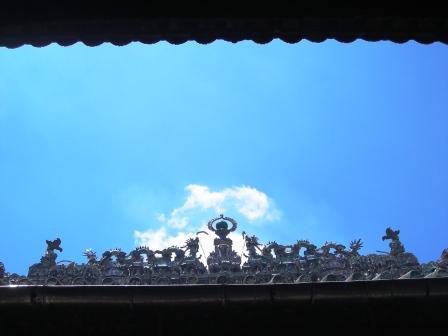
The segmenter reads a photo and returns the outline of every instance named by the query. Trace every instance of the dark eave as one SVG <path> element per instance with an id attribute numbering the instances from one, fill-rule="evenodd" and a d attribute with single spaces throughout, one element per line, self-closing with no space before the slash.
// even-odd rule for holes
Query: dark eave
<path id="1" fill-rule="evenodd" d="M 35 306 L 51 306 L 102 305 L 131 307 L 136 306 L 168 307 L 191 306 L 225 307 L 235 305 L 299 305 L 334 304 L 389 302 L 412 299 L 423 301 L 427 300 L 444 301 L 448 300 L 448 278 L 427 278 L 418 279 L 336 282 L 323 282 L 291 284 L 263 284 L 245 285 L 241 284 L 223 285 L 217 284 L 197 285 L 103 286 L 0 286 L 0 308 L 19 306 L 28 307 Z"/>
<path id="2" fill-rule="evenodd" d="M 166 335 L 279 335 L 299 334 L 312 335 L 326 334 L 330 335 L 399 335 L 412 334 L 433 335 L 446 328 L 446 318 L 448 314 L 448 278 L 433 279 L 393 280 L 289 284 L 255 285 L 197 285 L 175 286 L 48 286 L 0 287 L 0 335 L 21 334 L 27 335 L 44 334 L 49 335 L 57 331 L 65 335 L 141 335 L 145 334 Z"/>
<path id="3" fill-rule="evenodd" d="M 398 5 L 383 5 L 379 2 L 351 1 L 311 1 L 307 3 L 281 0 L 269 2 L 261 1 L 202 1 L 196 0 L 179 2 L 131 1 L 121 1 L 118 5 L 114 2 L 98 1 L 89 2 L 41 0 L 37 2 L 15 1 L 0 4 L 0 46 L 13 48 L 28 44 L 39 47 L 54 43 L 66 46 L 79 42 L 94 46 L 107 42 L 117 45 L 125 45 L 131 42 L 154 43 L 165 41 L 176 44 L 192 41 L 204 44 L 219 40 L 234 42 L 245 40 L 251 40 L 257 43 L 267 43 L 277 38 L 289 43 L 295 43 L 305 39 L 315 42 L 321 42 L 327 39 L 335 39 L 341 42 L 352 42 L 359 38 L 368 41 L 386 40 L 398 43 L 414 40 L 421 43 L 448 42 L 448 11 L 442 8 L 443 1 L 434 5 L 430 0 L 419 4 L 407 4 L 405 8 Z"/>

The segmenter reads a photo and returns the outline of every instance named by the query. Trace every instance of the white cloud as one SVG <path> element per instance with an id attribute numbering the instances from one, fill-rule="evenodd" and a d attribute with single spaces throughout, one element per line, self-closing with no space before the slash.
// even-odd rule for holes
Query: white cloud
<path id="1" fill-rule="evenodd" d="M 228 211 L 232 212 L 236 212 L 246 219 L 251 222 L 273 221 L 279 219 L 280 213 L 275 207 L 272 200 L 264 193 L 252 187 L 245 186 L 226 188 L 219 191 L 212 191 L 208 186 L 202 185 L 190 184 L 184 189 L 189 193 L 186 200 L 183 205 L 175 209 L 167 216 L 164 214 L 158 214 L 158 220 L 175 228 L 186 228 L 190 223 L 190 218 L 192 213 L 208 210 L 212 210 L 215 214 L 224 213 Z"/>
<path id="2" fill-rule="evenodd" d="M 160 250 L 172 246 L 176 246 L 180 247 L 184 246 L 187 239 L 196 237 L 196 232 L 179 231 L 173 235 L 169 235 L 165 227 L 162 227 L 157 230 L 149 230 L 142 232 L 138 230 L 134 231 L 134 236 L 136 245 L 143 245 L 148 247 L 153 250 Z M 203 234 L 199 234 L 200 244 L 201 245 L 199 254 L 201 255 L 201 261 L 207 266 L 206 258 L 214 249 L 213 241 L 216 237 L 213 232 L 209 232 L 209 235 Z M 240 233 L 231 232 L 228 237 L 233 240 L 233 248 L 239 255 L 243 252 L 244 240 Z M 204 225 L 199 231 L 208 231 Z M 244 256 L 242 256 L 242 262 L 246 261 L 245 260 Z"/>
<path id="3" fill-rule="evenodd" d="M 169 214 L 157 213 L 156 218 L 162 225 L 157 229 L 150 229 L 146 231 L 134 231 L 135 245 L 145 245 L 154 250 L 160 250 L 174 245 L 179 247 L 184 246 L 187 239 L 195 237 L 197 232 L 202 231 L 209 232 L 209 235 L 199 234 L 201 246 L 200 250 L 201 260 L 206 266 L 206 258 L 214 249 L 213 241 L 216 237 L 213 232 L 208 231 L 206 224 L 211 217 L 221 214 L 236 213 L 249 224 L 254 224 L 274 221 L 280 219 L 280 212 L 276 208 L 272 200 L 264 193 L 252 187 L 246 186 L 231 187 L 216 191 L 211 190 L 210 187 L 203 185 L 191 184 L 184 187 L 188 194 L 183 204 L 179 207 L 173 209 Z M 244 240 L 240 231 L 230 233 L 229 238 L 233 240 L 233 248 L 242 258 L 242 262 L 246 261 L 243 254 Z"/>
<path id="4" fill-rule="evenodd" d="M 136 230 L 134 234 L 136 245 L 141 245 L 150 247 L 153 250 L 161 250 L 168 247 L 173 246 L 182 246 L 184 241 L 189 238 L 188 234 L 180 233 L 174 236 L 168 236 L 165 226 L 161 228 L 157 230 L 148 230 L 143 232 Z"/>
<path id="5" fill-rule="evenodd" d="M 206 224 L 209 219 L 222 213 L 227 214 L 232 213 L 240 216 L 237 220 L 244 219 L 246 224 L 255 224 L 274 221 L 280 219 L 280 211 L 276 209 L 272 200 L 263 192 L 248 186 L 231 187 L 216 191 L 212 190 L 207 185 L 189 184 L 184 188 L 188 193 L 185 200 L 181 206 L 172 210 L 169 214 L 158 213 L 155 217 L 162 225 L 157 229 L 149 229 L 145 231 L 134 231 L 135 244 L 148 246 L 152 251 L 159 250 L 172 246 L 183 247 L 188 238 L 196 237 L 197 232 L 202 231 L 208 232 L 208 234 L 199 233 L 201 261 L 207 266 L 206 258 L 214 249 L 213 241 L 216 237 L 214 233 L 208 230 Z M 242 258 L 243 263 L 246 259 L 243 255 L 244 239 L 240 231 L 230 233 L 228 237 L 233 240 L 233 248 Z"/>

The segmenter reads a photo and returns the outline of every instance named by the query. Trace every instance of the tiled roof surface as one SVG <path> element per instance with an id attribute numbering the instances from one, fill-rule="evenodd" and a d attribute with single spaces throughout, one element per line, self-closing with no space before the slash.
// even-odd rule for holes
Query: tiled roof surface
<path id="1" fill-rule="evenodd" d="M 448 44 L 448 12 L 442 8 L 442 2 L 438 5 L 432 6 L 430 1 L 415 5 L 408 4 L 405 9 L 390 5 L 383 7 L 379 3 L 361 4 L 351 1 L 318 1 L 305 5 L 297 6 L 297 2 L 280 0 L 269 3 L 262 1 L 230 1 L 226 2 L 190 0 L 177 4 L 165 1 L 122 1 L 120 5 L 105 1 L 77 2 L 42 0 L 35 4 L 17 1 L 6 5 L 0 3 L 0 46 L 13 48 L 28 44 L 39 47 L 47 45 L 54 42 L 65 46 L 80 42 L 90 46 L 95 46 L 105 42 L 110 42 L 116 45 L 124 45 L 134 41 L 145 43 L 155 43 L 163 40 L 175 44 L 193 41 L 205 44 L 220 39 L 232 42 L 251 40 L 257 43 L 266 43 L 277 38 L 289 43 L 296 43 L 303 39 L 319 42 L 329 39 L 335 39 L 341 42 L 351 42 L 357 39 L 372 41 L 387 40 L 398 43 L 414 40 L 421 43 L 443 42 Z"/>

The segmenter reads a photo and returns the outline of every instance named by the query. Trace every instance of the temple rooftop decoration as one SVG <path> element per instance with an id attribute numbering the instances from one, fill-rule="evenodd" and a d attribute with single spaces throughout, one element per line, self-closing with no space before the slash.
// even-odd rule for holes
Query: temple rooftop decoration
<path id="1" fill-rule="evenodd" d="M 242 257 L 233 248 L 233 241 L 227 236 L 238 228 L 238 223 L 232 218 L 221 215 L 210 220 L 208 226 L 209 231 L 215 234 L 214 249 L 206 258 L 207 265 L 203 264 L 198 256 L 200 244 L 199 231 L 195 238 L 189 238 L 182 247 L 171 246 L 161 250 L 154 250 L 149 246 L 140 246 L 128 253 L 117 248 L 106 251 L 98 258 L 96 252 L 89 249 L 83 253 L 87 260 L 81 264 L 73 262 L 57 262 L 57 252 L 63 252 L 61 239 L 46 240 L 47 248 L 39 262 L 31 265 L 26 276 L 7 273 L 7 267 L 0 262 L 0 285 L 45 285 L 49 286 L 72 285 L 76 286 L 93 285 L 171 285 L 208 284 L 268 284 L 322 282 L 341 282 L 431 278 L 439 278 L 448 277 L 448 249 L 444 250 L 438 260 L 424 264 L 419 263 L 415 255 L 406 251 L 399 237 L 400 231 L 388 227 L 382 239 L 389 242 L 389 251 L 364 255 L 360 253 L 363 245 L 361 239 L 351 241 L 348 248 L 342 244 L 334 242 L 327 242 L 320 248 L 307 240 L 299 240 L 286 246 L 273 241 L 262 244 L 257 237 L 242 233 L 245 242 L 243 255 L 248 259 L 242 264 Z"/>
<path id="2" fill-rule="evenodd" d="M 106 42 L 119 46 L 134 42 L 150 44 L 165 41 L 174 44 L 180 44 L 191 40 L 205 45 L 219 39 L 231 42 L 251 40 L 257 43 L 267 43 L 277 38 L 289 43 L 296 43 L 304 39 L 318 43 L 330 38 L 347 44 L 361 38 L 367 41 L 376 41 L 387 40 L 398 44 L 413 40 L 421 43 L 448 42 L 448 12 L 442 1 L 398 2 L 358 1 L 327 0 L 321 1 L 303 1 L 298 4 L 288 0 L 267 1 L 206 1 L 192 0 L 179 2 L 129 1 L 114 2 L 101 0 L 85 1 L 66 1 L 42 0 L 37 2 L 5 1 L 0 5 L 0 46 L 14 48 L 29 44 L 39 48 L 54 43 L 66 46 L 81 42 L 89 46 L 96 46 Z"/>
<path id="3" fill-rule="evenodd" d="M 181 247 L 170 246 L 158 251 L 143 245 L 129 252 L 116 248 L 98 254 L 90 249 L 84 252 L 85 262 L 80 264 L 74 262 L 58 261 L 58 253 L 63 253 L 63 243 L 59 238 L 46 240 L 47 247 L 40 261 L 30 266 L 27 275 L 10 274 L 0 261 L 0 335 L 50 335 L 56 331 L 69 335 L 143 335 L 149 333 L 159 335 L 231 335 L 235 334 L 286 335 L 292 330 L 308 335 L 345 335 L 353 333 L 368 335 L 438 334 L 445 329 L 448 303 L 448 248 L 437 261 L 421 264 L 414 255 L 406 250 L 399 236 L 400 230 L 387 228 L 383 240 L 389 242 L 389 251 L 365 255 L 361 253 L 363 245 L 360 239 L 352 240 L 347 247 L 341 243 L 327 242 L 320 247 L 306 240 L 298 240 L 287 245 L 274 242 L 260 242 L 257 237 L 243 232 L 246 261 L 242 263 L 242 256 L 234 250 L 230 232 L 237 232 L 238 224 L 234 219 L 222 215 L 209 221 L 207 234 L 215 234 L 214 248 L 206 259 L 206 265 L 201 262 L 201 230 Z"/>

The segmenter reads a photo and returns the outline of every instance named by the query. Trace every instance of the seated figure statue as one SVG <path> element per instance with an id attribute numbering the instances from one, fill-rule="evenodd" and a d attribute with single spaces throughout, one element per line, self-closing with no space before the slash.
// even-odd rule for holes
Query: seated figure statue
<path id="1" fill-rule="evenodd" d="M 233 241 L 226 236 L 237 229 L 237 224 L 235 220 L 229 217 L 224 217 L 224 215 L 220 215 L 220 217 L 210 220 L 207 227 L 219 237 L 214 239 L 214 250 L 207 259 L 207 263 L 209 267 L 209 271 L 213 273 L 224 271 L 230 271 L 235 272 L 240 270 L 241 258 L 232 248 Z M 232 225 L 229 229 L 229 223 Z"/>

